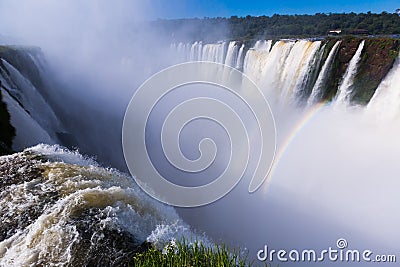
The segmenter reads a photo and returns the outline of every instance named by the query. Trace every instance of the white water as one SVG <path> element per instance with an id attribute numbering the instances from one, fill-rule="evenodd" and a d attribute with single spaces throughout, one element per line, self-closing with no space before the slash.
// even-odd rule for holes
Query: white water
<path id="1" fill-rule="evenodd" d="M 267 244 L 274 248 L 324 248 L 334 246 L 337 239 L 343 237 L 347 238 L 351 248 L 372 249 L 379 253 L 397 253 L 400 237 L 397 230 L 400 219 L 395 213 L 399 199 L 397 189 L 400 185 L 396 175 L 400 172 L 396 156 L 400 150 L 397 140 L 400 130 L 397 124 L 380 126 L 368 120 L 372 117 L 362 107 L 351 110 L 334 109 L 328 106 L 315 115 L 296 136 L 283 154 L 268 185 L 268 190 L 261 190 L 251 195 L 247 194 L 245 180 L 233 192 L 214 204 L 197 209 L 181 211 L 190 224 L 208 233 L 218 240 L 248 247 L 253 259 L 257 250 Z M 19 232 L 1 243 L 2 263 L 15 266 L 48 260 L 50 256 L 61 264 L 69 261 L 71 245 L 80 241 L 76 229 L 68 224 L 68 217 L 80 204 L 85 208 L 99 205 L 109 216 L 104 225 L 115 225 L 161 246 L 173 238 L 193 234 L 172 209 L 159 204 L 138 191 L 136 187 L 128 177 L 115 171 L 102 169 L 93 161 L 57 147 L 39 146 L 29 150 L 44 155 L 50 159 L 77 166 L 68 166 L 53 162 L 45 164 L 47 183 L 38 184 L 46 189 L 50 186 L 60 188 L 64 195 L 61 200 L 47 209 L 40 218 L 31 224 L 26 232 Z M 285 104 L 277 115 L 278 137 L 283 144 L 287 136 L 282 124 L 293 126 L 303 119 L 303 112 L 292 108 L 287 102 L 302 90 L 306 79 L 321 46 L 321 42 L 302 41 L 279 41 L 271 47 L 272 41 L 260 41 L 246 53 L 244 71 L 255 80 L 263 91 Z M 389 117 L 398 117 L 400 104 L 399 85 L 399 61 L 381 84 L 366 110 L 375 115 L 387 111 Z M 179 51 L 182 60 L 208 60 L 225 63 L 229 57 L 233 60 L 234 48 L 230 53 L 228 43 L 206 44 L 198 42 L 193 44 L 180 44 L 170 47 Z M 318 76 L 319 83 L 313 92 L 323 88 L 324 78 L 340 44 L 336 43 L 330 52 Z M 14 196 L 29 196 L 26 190 L 31 184 L 13 187 L 6 191 Z M 23 197 L 14 199 L 4 198 L 11 207 L 36 204 L 34 198 L 28 198 L 28 204 L 20 202 Z M 354 70 L 345 74 L 350 85 L 354 76 L 347 76 Z M 236 65 L 241 62 L 239 49 Z"/>
<path id="2" fill-rule="evenodd" d="M 351 93 L 351 87 L 353 84 L 354 77 L 356 76 L 358 67 L 358 64 L 361 58 L 361 54 L 364 47 L 364 45 L 365 41 L 363 40 L 359 45 L 356 52 L 349 63 L 349 65 L 345 73 L 342 81 L 340 85 L 339 86 L 338 92 L 336 98 L 336 103 L 341 104 L 348 104 L 350 100 L 349 98 Z"/>
<path id="3" fill-rule="evenodd" d="M 202 51 L 202 42 L 196 42 L 191 46 L 190 53 L 190 57 L 189 57 L 191 61 L 193 61 L 201 59 Z"/>
<path id="4" fill-rule="evenodd" d="M 20 151 L 27 147 L 32 146 L 44 142 L 48 144 L 54 144 L 56 143 L 49 135 L 20 105 L 15 99 L 11 97 L 7 91 L 1 89 L 3 98 L 3 100 L 6 104 L 10 115 L 10 121 L 13 126 L 16 130 L 16 135 L 13 140 L 12 148 L 16 151 Z"/>
<path id="5" fill-rule="evenodd" d="M 178 59 L 178 61 L 189 61 L 190 59 L 190 49 L 189 44 L 181 43 L 176 44 L 172 44 L 171 46 L 171 50 L 173 51 L 177 51 Z"/>
<path id="6" fill-rule="evenodd" d="M 268 55 L 266 52 L 262 53 L 257 53 L 252 57 L 246 57 L 247 59 L 245 64 L 244 73 L 250 77 L 260 86 L 262 91 L 266 94 L 272 97 L 274 96 L 277 97 L 282 88 L 282 71 L 285 67 L 286 60 L 289 55 L 291 50 L 295 44 L 295 42 L 278 41 L 272 48 Z"/>
<path id="7" fill-rule="evenodd" d="M 198 51 L 202 51 L 201 61 L 208 61 L 215 62 L 223 64 L 225 61 L 226 46 L 226 42 L 220 42 L 222 43 L 214 44 L 205 44 L 202 49 Z M 197 59 L 192 59 L 195 60 Z"/>
<path id="8" fill-rule="evenodd" d="M 278 41 L 272 46 L 272 40 L 259 40 L 244 54 L 245 47 L 242 45 L 239 50 L 237 42 L 231 41 L 227 47 L 226 42 L 222 42 L 215 44 L 207 44 L 203 45 L 200 41 L 192 44 L 186 44 L 180 43 L 174 46 L 174 51 L 176 51 L 182 61 L 188 58 L 191 60 L 203 60 L 221 63 L 240 69 L 257 83 L 265 94 L 273 98 L 285 105 L 289 102 L 294 103 L 305 91 L 305 86 L 309 78 L 309 75 L 316 64 L 321 50 L 321 41 L 294 40 Z M 363 39 L 359 45 L 348 66 L 339 86 L 335 102 L 349 104 L 352 87 L 354 78 L 357 73 L 358 66 L 365 43 Z M 317 76 L 316 81 L 313 86 L 309 97 L 307 101 L 309 107 L 317 102 L 321 96 L 321 92 L 324 88 L 325 82 L 342 41 L 337 41 L 331 49 Z M 187 50 L 190 45 L 190 57 Z"/>
<path id="9" fill-rule="evenodd" d="M 327 75 L 332 65 L 334 58 L 341 43 L 341 41 L 337 41 L 330 51 L 326 60 L 322 67 L 315 84 L 313 88 L 310 96 L 308 100 L 308 105 L 310 106 L 316 103 L 318 100 L 320 96 L 321 92 L 323 88 L 323 84 L 325 81 Z"/>
<path id="10" fill-rule="evenodd" d="M 50 144 L 54 144 L 58 142 L 57 133 L 65 133 L 64 128 L 55 113 L 39 90 L 34 86 L 32 82 L 10 63 L 1 58 L 0 81 L 2 85 L 1 90 L 11 118 L 11 123 L 17 131 L 12 146 L 15 151 L 19 151 L 27 147 L 43 142 Z M 40 53 L 31 54 L 32 52 L 22 50 L 21 52 L 26 53 L 20 56 L 25 58 L 20 59 L 22 63 L 25 60 L 31 60 L 37 68 L 37 72 L 39 76 L 43 74 L 45 62 Z"/>
<path id="11" fill-rule="evenodd" d="M 62 127 L 53 110 L 31 82 L 26 78 L 13 66 L 8 62 L 1 58 L 3 64 L 7 71 L 11 74 L 6 79 L 0 75 L 0 79 L 3 85 L 12 92 L 13 92 L 15 97 L 19 100 L 25 109 L 29 112 L 33 119 L 41 125 L 48 133 L 53 135 L 53 138 L 55 138 L 55 132 L 63 132 Z"/>
<path id="12" fill-rule="evenodd" d="M 16 135 L 13 141 L 12 148 L 17 151 L 19 151 L 27 147 L 43 142 L 50 144 L 55 144 L 57 140 L 56 136 L 56 132 L 62 132 L 63 130 L 53 111 L 42 96 L 28 79 L 25 78 L 17 69 L 4 59 L 1 59 L 1 63 L 5 67 L 0 69 L 0 81 L 2 86 L 1 90 L 5 104 L 6 102 L 10 117 L 11 123 L 16 130 Z M 33 61 L 33 56 L 29 54 L 30 57 Z"/>
<path id="13" fill-rule="evenodd" d="M 0 266 L 30 266 L 43 265 L 66 266 L 74 259 L 82 255 L 73 254 L 74 246 L 78 246 L 83 237 L 78 229 L 77 222 L 72 219 L 86 210 L 93 208 L 99 208 L 101 213 L 92 215 L 101 217 L 98 226 L 102 229 L 115 229 L 128 232 L 140 242 L 147 240 L 162 248 L 174 239 L 183 237 L 187 240 L 202 240 L 207 246 L 208 242 L 204 237 L 195 235 L 176 213 L 172 207 L 165 206 L 154 200 L 141 191 L 130 177 L 111 169 L 104 169 L 91 159 L 86 158 L 75 152 L 71 152 L 57 146 L 39 145 L 26 151 L 48 158 L 48 162 L 36 162 L 34 167 L 43 169 L 43 181 L 39 176 L 32 180 L 12 185 L 3 189 L 1 193 L 0 205 L 2 209 L 1 215 L 3 223 L 11 218 L 16 221 L 25 216 L 24 211 L 40 207 L 44 209 L 36 220 L 30 221 L 27 227 L 22 229 L 0 243 Z M 59 199 L 53 203 L 48 199 L 41 199 L 40 195 L 49 192 L 59 193 Z M 25 156 L 21 153 L 13 156 L 0 158 L 3 163 L 13 158 L 23 162 Z M 92 236 L 91 241 L 95 247 L 97 237 L 101 241 L 103 232 L 99 231 Z M 32 166 L 26 165 L 19 172 L 23 174 Z M 41 201 L 45 201 L 49 203 L 41 206 Z M 40 189 L 32 192 L 32 187 Z"/>
<path id="14" fill-rule="evenodd" d="M 267 93 L 271 91 L 281 91 L 280 98 L 288 100 L 292 99 L 303 90 L 308 74 L 315 63 L 316 54 L 319 50 L 321 45 L 321 41 L 309 41 L 305 40 L 293 41 L 278 41 L 272 48 L 272 40 L 257 41 L 253 47 L 247 51 L 244 57 L 244 44 L 239 50 L 237 42 L 231 41 L 227 48 L 225 42 L 214 44 L 203 44 L 197 41 L 191 45 L 189 58 L 187 53 L 189 44 L 180 43 L 171 47 L 176 50 L 180 59 L 190 58 L 191 61 L 196 60 L 210 61 L 225 64 L 239 69 L 243 68 L 244 73 L 249 76 L 261 86 L 263 91 Z"/>
<path id="15" fill-rule="evenodd" d="M 237 41 L 231 41 L 227 46 L 227 42 L 221 42 L 214 44 L 204 44 L 201 42 L 194 42 L 193 44 L 185 43 L 172 44 L 171 47 L 173 53 L 176 53 L 180 62 L 187 61 L 209 61 L 227 65 L 232 67 L 241 68 L 243 64 L 243 58 L 244 44 L 239 48 Z"/>
<path id="16" fill-rule="evenodd" d="M 255 44 L 253 48 L 253 49 L 263 51 L 267 51 L 269 52 L 271 50 L 272 42 L 271 40 L 258 40 Z"/>
<path id="17" fill-rule="evenodd" d="M 308 101 L 309 109 L 301 110 L 292 108 L 289 100 L 296 97 L 304 88 L 305 82 L 322 48 L 320 42 L 303 40 L 299 41 L 279 41 L 269 48 L 270 41 L 260 41 L 247 51 L 243 67 L 244 73 L 252 78 L 272 103 L 274 98 L 283 108 L 272 105 L 278 128 L 278 155 L 280 159 L 270 180 L 262 192 L 247 194 L 247 178 L 227 196 L 211 205 L 191 210 L 178 210 L 188 222 L 212 236 L 249 248 L 251 258 L 256 258 L 256 252 L 267 244 L 270 249 L 313 249 L 320 250 L 335 246 L 336 239 L 346 238 L 350 249 L 370 249 L 376 254 L 396 254 L 400 238 L 398 228 L 400 217 L 394 211 L 400 198 L 396 189 L 400 187 L 400 181 L 397 176 L 400 171 L 396 156 L 400 153 L 400 144 L 397 140 L 400 133 L 399 117 L 400 113 L 400 59 L 379 86 L 367 108 L 361 107 L 345 108 L 341 105 L 332 104 L 323 107 L 317 112 L 312 105 L 319 100 L 332 64 L 338 52 L 341 41 L 334 44 L 320 70 Z M 364 42 L 362 40 L 351 60 L 340 85 L 336 101 L 349 105 L 353 82 L 363 50 Z M 280 263 L 276 261 L 271 265 L 288 266 L 331 266 L 330 262 L 318 263 Z M 365 266 L 365 263 L 336 262 L 337 266 Z M 387 263 L 386 266 L 397 266 L 396 263 Z"/>
<path id="18" fill-rule="evenodd" d="M 237 62 L 238 58 L 238 47 L 236 42 L 235 41 L 231 41 L 229 44 L 225 61 L 225 65 L 231 66 L 232 67 L 236 67 Z"/>
<path id="19" fill-rule="evenodd" d="M 311 42 L 302 40 L 303 41 L 297 41 L 291 51 L 284 65 L 285 65 L 284 69 L 281 71 L 281 75 L 280 79 L 281 83 L 280 88 L 281 86 L 281 100 L 293 99 L 291 101 L 295 101 L 298 94 L 302 89 L 305 84 L 305 81 L 309 72 L 312 66 L 313 60 L 317 52 L 320 47 L 321 43 L 320 41 Z"/>
<path id="20" fill-rule="evenodd" d="M 245 46 L 243 43 L 239 50 L 236 66 L 237 69 L 242 70 L 243 66 L 244 54 L 244 50 Z"/>
<path id="21" fill-rule="evenodd" d="M 374 95 L 367 106 L 367 110 L 368 114 L 386 122 L 399 118 L 400 108 L 400 58 L 397 58 L 396 62 L 392 69 L 387 76 L 381 83 L 377 89 Z"/>
<path id="22" fill-rule="evenodd" d="M 252 75 L 253 79 L 257 77 L 260 77 L 263 69 L 267 62 L 267 59 L 270 52 L 272 41 L 270 40 L 265 43 L 260 44 L 260 41 L 256 42 L 255 46 L 247 51 L 244 61 L 243 69 L 244 73 L 249 74 L 247 75 Z"/>

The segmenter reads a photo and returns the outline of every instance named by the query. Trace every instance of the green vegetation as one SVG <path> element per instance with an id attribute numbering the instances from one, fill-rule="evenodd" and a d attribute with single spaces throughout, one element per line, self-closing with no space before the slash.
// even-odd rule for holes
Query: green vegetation
<path id="1" fill-rule="evenodd" d="M 337 93 L 341 80 L 345 73 L 347 68 L 350 61 L 354 55 L 362 39 L 352 36 L 346 36 L 341 39 L 341 43 L 338 49 L 337 55 L 335 57 L 331 69 L 326 78 L 325 86 L 324 87 L 324 91 L 322 95 L 322 100 L 326 100 L 330 101 Z"/>
<path id="2" fill-rule="evenodd" d="M 325 36 L 331 30 L 341 29 L 343 34 L 356 34 L 361 30 L 366 30 L 367 34 L 378 35 L 400 34 L 400 16 L 396 14 L 392 14 L 384 12 L 380 14 L 369 13 L 330 14 L 318 13 L 314 15 L 278 15 L 276 14 L 271 17 L 266 16 L 254 17 L 248 16 L 244 18 L 232 17 L 228 20 L 231 27 L 231 38 L 238 40 L 252 38 L 260 36 L 266 38 L 279 36 L 280 37 L 302 37 Z"/>
<path id="3" fill-rule="evenodd" d="M 389 35 L 400 34 L 400 16 L 396 13 L 391 13 L 383 12 L 379 14 L 369 12 L 360 14 L 352 13 L 345 13 L 339 14 L 331 13 L 327 14 L 323 13 L 318 13 L 314 15 L 283 15 L 263 16 L 255 17 L 251 16 L 241 17 L 233 16 L 229 18 L 217 18 L 165 20 L 160 20 L 153 22 L 153 26 L 160 28 L 163 33 L 177 41 L 189 41 L 200 40 L 208 42 L 226 39 L 235 40 L 244 42 L 262 38 L 270 39 L 291 38 L 304 38 L 326 36 L 330 30 L 334 30 L 338 29 L 342 30 L 341 35 L 352 34 Z"/>
<path id="4" fill-rule="evenodd" d="M 351 99 L 355 103 L 364 105 L 367 104 L 372 97 L 380 83 L 392 67 L 399 54 L 400 44 L 399 40 L 384 38 L 375 38 L 371 39 L 366 39 L 364 49 L 359 65 L 358 72 L 354 79 L 354 85 L 355 89 Z"/>
<path id="5" fill-rule="evenodd" d="M 342 79 L 351 59 L 354 55 L 361 41 L 364 40 L 365 44 L 361 55 L 361 59 L 358 65 L 358 70 L 353 82 L 352 89 L 351 102 L 357 104 L 366 105 L 369 101 L 382 81 L 393 66 L 394 62 L 399 57 L 400 40 L 395 38 L 365 38 L 354 36 L 345 36 L 341 37 L 331 37 L 323 39 L 323 45 L 318 53 L 322 54 L 320 63 L 310 70 L 308 82 L 303 97 L 308 97 L 311 89 L 314 85 L 316 80 L 315 73 L 321 72 L 321 66 L 326 60 L 329 52 L 337 41 L 341 39 L 341 43 L 327 75 L 323 92 L 320 100 L 329 101 L 336 95 Z"/>
<path id="6" fill-rule="evenodd" d="M 301 96 L 300 96 L 303 101 L 307 101 L 308 96 L 309 97 L 316 82 L 323 65 L 327 58 L 329 54 L 329 53 L 336 42 L 337 41 L 336 39 L 326 38 L 326 39 L 322 41 L 322 45 L 318 52 L 314 62 L 313 61 L 313 66 L 310 70 L 309 75 L 307 75 L 307 80 L 304 91 Z"/>
<path id="7" fill-rule="evenodd" d="M 225 246 L 220 246 L 216 245 L 213 247 L 206 247 L 202 242 L 189 243 L 184 240 L 183 241 L 174 243 L 162 252 L 154 248 L 152 248 L 142 253 L 136 254 L 134 257 L 134 266 L 137 267 L 165 267 L 176 266 L 187 267 L 191 266 L 202 267 L 207 267 L 212 266 L 219 267 L 236 266 L 241 267 L 248 266 L 252 266 L 253 263 L 247 261 L 246 257 L 239 256 L 240 252 L 238 251 L 232 251 Z"/>

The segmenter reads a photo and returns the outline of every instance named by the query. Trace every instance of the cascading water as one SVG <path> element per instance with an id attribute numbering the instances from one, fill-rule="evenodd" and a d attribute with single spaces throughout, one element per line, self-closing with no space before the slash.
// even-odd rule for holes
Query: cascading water
<path id="1" fill-rule="evenodd" d="M 378 127 L 369 120 L 371 114 L 381 113 L 393 120 L 399 115 L 399 60 L 378 87 L 366 110 L 360 106 L 353 110 L 337 109 L 315 103 L 335 98 L 324 93 L 330 88 L 348 104 L 353 90 L 363 90 L 352 85 L 359 70 L 358 66 L 370 40 L 366 39 L 344 53 L 345 41 L 336 41 L 331 48 L 326 40 L 282 40 L 274 43 L 270 40 L 257 41 L 251 49 L 236 41 L 212 43 L 199 42 L 172 44 L 171 49 L 177 61 L 211 61 L 229 65 L 241 70 L 255 81 L 270 102 L 277 119 L 278 135 L 277 162 L 267 183 L 269 193 L 265 195 L 265 188 L 251 195 L 247 194 L 247 184 L 243 183 L 221 200 L 203 208 L 178 210 L 189 224 L 204 231 L 215 239 L 249 248 L 251 259 L 267 243 L 274 248 L 325 248 L 341 237 L 348 237 L 351 248 L 362 248 L 366 244 L 371 245 L 368 249 L 384 249 L 388 252 L 399 245 L 400 237 L 397 230 L 400 219 L 392 213 L 397 209 L 399 183 L 396 176 L 399 172 L 397 159 L 386 155 L 396 155 L 400 150 L 397 138 L 400 131 L 395 124 Z M 208 241 L 192 233 L 172 208 L 161 204 L 144 195 L 127 175 L 101 167 L 92 160 L 56 146 L 41 145 L 17 154 L 0 158 L 1 187 L 0 216 L 3 222 L 0 228 L 0 266 L 40 265 L 49 262 L 60 265 L 118 264 L 130 259 L 133 252 L 144 249 L 146 241 L 163 246 L 173 238 L 194 236 L 198 239 Z M 11 114 L 23 113 L 37 128 L 37 138 L 49 143 L 53 141 L 47 131 L 57 124 L 52 112 L 35 92 L 34 88 L 18 74 L 19 70 L 2 61 L 2 87 L 3 98 Z M 349 59 L 348 67 L 338 79 L 343 81 L 339 87 L 329 88 L 334 82 L 331 75 L 347 55 Z M 292 104 L 297 101 L 308 102 L 308 106 L 302 109 Z M 40 124 L 41 114 L 52 122 L 49 126 Z M 277 103 L 283 108 L 277 110 Z"/>
<path id="2" fill-rule="evenodd" d="M 352 87 L 354 78 L 357 72 L 357 70 L 358 64 L 361 58 L 361 54 L 363 50 L 365 42 L 364 39 L 360 44 L 355 54 L 351 60 L 343 78 L 343 80 L 339 87 L 338 92 L 336 99 L 336 103 L 341 104 L 347 104 L 349 101 L 349 97 L 352 91 L 351 88 Z"/>
<path id="3" fill-rule="evenodd" d="M 243 59 L 244 54 L 244 50 L 245 46 L 246 45 L 242 44 L 239 50 L 236 66 L 237 69 L 242 70 L 243 68 L 243 63 L 244 57 Z"/>
<path id="4" fill-rule="evenodd" d="M 199 51 L 203 51 L 201 53 L 201 58 L 198 57 L 197 60 L 208 61 L 215 62 L 223 64 L 225 62 L 226 52 L 226 42 L 221 42 L 223 43 L 213 44 L 206 44 L 202 46 L 202 49 L 198 46 Z"/>
<path id="5" fill-rule="evenodd" d="M 303 90 L 306 83 L 307 75 L 312 67 L 313 58 L 315 57 L 318 50 L 322 42 L 318 41 L 313 42 L 307 41 L 299 41 L 296 42 L 289 55 L 285 63 L 285 67 L 282 72 L 280 79 L 281 83 L 281 99 L 288 99 L 292 98 L 294 102 L 300 94 Z"/>
<path id="6" fill-rule="evenodd" d="M 270 40 L 268 41 L 263 42 L 263 45 L 260 44 L 260 41 L 257 41 L 254 47 L 248 50 L 244 59 L 243 71 L 247 74 L 252 76 L 253 78 L 258 77 L 261 75 L 262 71 L 265 66 L 267 62 L 266 61 L 270 52 L 272 41 Z"/>
<path id="7" fill-rule="evenodd" d="M 384 74 L 382 79 L 367 107 L 352 104 L 352 96 L 356 93 L 362 94 L 364 89 L 357 75 L 366 69 L 364 65 L 368 56 L 377 53 L 373 48 L 375 38 L 361 40 L 356 37 L 354 41 L 333 39 L 325 40 L 287 40 L 277 41 L 272 46 L 272 41 L 258 41 L 248 49 L 244 58 L 243 72 L 253 79 L 267 97 L 275 115 L 278 134 L 277 160 L 269 180 L 265 185 L 263 194 L 244 196 L 247 184 L 239 185 L 235 191 L 216 203 L 190 211 L 179 211 L 190 224 L 206 231 L 210 236 L 230 241 L 235 244 L 240 243 L 249 248 L 252 257 L 267 244 L 269 251 L 282 248 L 313 249 L 319 251 L 335 246 L 334 242 L 340 238 L 346 238 L 350 249 L 369 249 L 376 254 L 382 253 L 395 254 L 400 238 L 397 228 L 400 218 L 392 212 L 399 200 L 396 189 L 400 184 L 396 174 L 400 171 L 395 156 L 400 152 L 400 146 L 397 137 L 400 133 L 398 118 L 400 111 L 399 79 L 400 58 L 394 63 L 388 60 L 390 72 Z M 330 262 L 299 262 L 289 263 L 276 261 L 271 265 L 296 266 L 330 266 Z M 336 262 L 338 266 L 364 266 L 363 263 Z M 306 104 L 304 109 L 294 105 L 290 99 L 302 101 Z M 400 51 L 396 49 L 380 51 L 387 57 Z M 386 117 L 377 124 L 372 118 Z M 373 65 L 384 65 L 382 58 Z M 399 40 L 389 40 L 395 44 Z M 345 109 L 349 105 L 353 105 L 351 109 Z M 387 263 L 389 267 L 397 263 Z"/>
<path id="8" fill-rule="evenodd" d="M 393 68 L 387 76 L 382 82 L 377 89 L 376 92 L 370 101 L 367 107 L 367 112 L 372 116 L 377 116 L 385 121 L 390 120 L 397 119 L 400 111 L 400 58 L 397 58 L 397 62 Z"/>
<path id="9" fill-rule="evenodd" d="M 13 141 L 13 149 L 18 150 L 34 145 L 40 142 L 45 142 L 49 144 L 53 144 L 59 142 L 59 135 L 65 132 L 63 125 L 48 102 L 46 88 L 39 88 L 36 84 L 44 84 L 41 75 L 44 67 L 44 63 L 40 53 L 34 49 L 25 48 L 20 51 L 11 49 L 4 49 L 3 54 L 10 62 L 3 58 L 0 59 L 0 89 L 10 114 L 10 119 L 16 130 L 16 135 Z M 21 64 L 25 69 L 17 69 L 17 67 L 22 68 Z"/>
<path id="10" fill-rule="evenodd" d="M 273 96 L 277 96 L 276 92 L 282 92 L 282 82 L 281 78 L 283 73 L 282 71 L 285 67 L 286 60 L 289 55 L 291 50 L 295 44 L 295 42 L 289 41 L 279 41 L 272 47 L 271 51 L 267 55 L 265 52 L 260 54 L 256 53 L 255 60 L 250 57 L 245 56 L 247 59 L 245 64 L 244 73 L 253 79 L 260 86 L 262 91 L 267 94 Z"/>
<path id="11" fill-rule="evenodd" d="M 184 43 L 174 44 L 171 46 L 173 53 L 177 53 L 179 55 L 178 59 L 182 61 L 209 61 L 228 65 L 232 67 L 238 66 L 238 69 L 242 65 L 241 61 L 243 56 L 243 52 L 244 46 L 239 49 L 236 41 L 231 41 L 227 47 L 227 42 L 222 42 L 214 44 L 204 44 L 201 42 L 195 42 L 192 44 Z"/>
<path id="12" fill-rule="evenodd" d="M 326 80 L 326 77 L 329 71 L 332 66 L 333 61 L 338 49 L 341 42 L 342 41 L 337 41 L 330 51 L 326 60 L 322 67 L 312 91 L 307 103 L 308 103 L 309 106 L 314 104 L 320 99 L 321 93 L 323 87 L 322 86 Z"/>
<path id="13" fill-rule="evenodd" d="M 179 43 L 173 51 L 180 59 L 189 58 L 192 60 L 204 60 L 219 63 L 223 63 L 241 70 L 255 81 L 266 94 L 273 98 L 277 97 L 278 102 L 286 101 L 295 102 L 305 97 L 308 107 L 320 101 L 332 99 L 321 99 L 324 92 L 327 88 L 328 79 L 333 66 L 334 61 L 338 59 L 339 50 L 342 44 L 342 40 L 336 41 L 334 45 L 330 47 L 326 57 L 323 62 L 320 62 L 326 46 L 325 41 L 293 40 L 277 41 L 273 46 L 271 40 L 261 40 L 256 42 L 253 46 L 246 51 L 244 44 L 238 50 L 238 43 L 234 41 L 230 42 L 227 47 L 225 41 L 215 44 L 202 44 L 198 42 L 191 44 L 187 44 Z M 334 90 L 337 91 L 334 102 L 341 103 L 349 103 L 352 94 L 354 79 L 357 75 L 358 67 L 364 48 L 365 40 L 361 40 L 347 67 L 346 71 L 340 79 L 339 87 Z M 194 56 L 199 51 L 201 51 L 201 56 Z M 315 76 L 314 81 L 311 76 L 315 71 Z M 188 52 L 187 46 L 191 46 L 191 51 Z M 319 64 L 323 66 L 318 69 Z"/>
<path id="14" fill-rule="evenodd" d="M 2 64 L 5 68 L 4 72 L 10 73 L 6 80 L 3 76 L 0 76 L 0 80 L 4 88 L 7 88 L 10 94 L 14 96 L 14 98 L 18 100 L 26 111 L 29 112 L 34 120 L 38 122 L 48 133 L 52 133 L 61 132 L 62 128 L 61 124 L 58 120 L 54 112 L 49 105 L 31 82 L 27 79 L 13 66 L 8 62 L 2 59 Z M 20 89 L 23 92 L 19 92 Z"/>
<path id="15" fill-rule="evenodd" d="M 253 48 L 253 49 L 258 50 L 265 51 L 269 52 L 271 49 L 272 45 L 272 41 L 270 40 L 266 41 L 268 40 L 258 40 L 255 44 Z"/>
<path id="16" fill-rule="evenodd" d="M 0 266 L 35 266 L 39 265 L 76 266 L 100 265 L 105 266 L 116 266 L 133 264 L 133 256 L 135 252 L 143 250 L 143 242 L 148 241 L 161 248 L 174 238 L 184 238 L 188 240 L 203 240 L 206 245 L 208 241 L 200 236 L 195 236 L 177 215 L 172 207 L 168 207 L 150 198 L 137 187 L 132 178 L 114 170 L 102 168 L 94 161 L 78 154 L 56 146 L 40 145 L 11 156 L 0 157 L 0 207 L 0 216 L 2 223 L 0 227 Z"/>
<path id="17" fill-rule="evenodd" d="M 234 67 L 237 65 L 238 55 L 238 47 L 235 41 L 233 41 L 229 43 L 229 44 L 225 61 L 225 65 L 232 66 L 230 67 Z"/>
<path id="18" fill-rule="evenodd" d="M 189 57 L 191 61 L 199 60 L 201 58 L 202 52 L 202 42 L 195 42 L 191 47 L 190 51 L 190 55 Z"/>

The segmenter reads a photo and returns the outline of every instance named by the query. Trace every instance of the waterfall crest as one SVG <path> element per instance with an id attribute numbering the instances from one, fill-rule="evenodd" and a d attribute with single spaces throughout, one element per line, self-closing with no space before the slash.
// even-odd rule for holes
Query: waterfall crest
<path id="1" fill-rule="evenodd" d="M 352 104 L 352 97 L 357 91 L 364 90 L 355 81 L 363 55 L 369 52 L 365 50 L 366 42 L 374 42 L 368 39 L 359 41 L 358 46 L 354 47 L 352 56 L 342 73 L 342 77 L 335 77 L 340 81 L 336 84 L 331 80 L 343 57 L 348 57 L 349 50 L 344 50 L 349 43 L 344 44 L 342 40 L 281 40 L 275 42 L 271 40 L 259 40 L 249 47 L 236 41 L 226 42 L 220 42 L 212 44 L 203 44 L 202 42 L 173 44 L 173 50 L 181 62 L 197 60 L 217 62 L 242 70 L 247 75 L 259 86 L 264 93 L 282 104 L 305 102 L 306 106 L 311 106 L 321 101 L 331 101 L 348 105 Z M 393 75 L 387 75 L 386 80 L 381 83 L 376 91 L 376 95 L 382 95 L 384 91 L 389 91 L 389 86 L 394 93 L 395 83 L 387 84 L 389 79 L 395 79 Z M 371 102 L 377 102 L 375 94 Z M 328 46 L 328 42 L 334 42 L 334 44 Z"/>

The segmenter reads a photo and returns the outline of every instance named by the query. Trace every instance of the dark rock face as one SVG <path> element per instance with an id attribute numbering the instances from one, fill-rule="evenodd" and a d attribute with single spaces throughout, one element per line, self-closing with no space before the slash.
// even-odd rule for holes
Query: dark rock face
<path id="1" fill-rule="evenodd" d="M 37 55 L 41 53 L 40 48 L 33 47 L 5 46 L 0 46 L 0 58 L 4 59 L 8 62 L 12 64 L 18 71 L 22 73 L 24 77 L 28 78 L 31 83 L 39 90 L 41 94 L 46 94 L 46 86 L 40 74 L 39 66 L 37 66 L 30 55 Z"/>
<path id="2" fill-rule="evenodd" d="M 12 142 L 16 132 L 14 127 L 11 125 L 10 120 L 10 115 L 7 109 L 7 108 L 6 104 L 2 101 L 2 93 L 0 89 L 0 155 L 3 155 L 8 154 L 12 152 Z M 1 86 L 1 81 L 0 83 L 0 88 Z"/>
<path id="3" fill-rule="evenodd" d="M 331 100 L 336 94 L 339 87 L 340 82 L 342 78 L 345 73 L 350 61 L 354 55 L 359 45 L 362 40 L 357 38 L 349 37 L 343 39 L 340 45 L 336 56 L 333 62 L 331 70 L 329 73 L 322 98 L 322 100 Z"/>
<path id="4" fill-rule="evenodd" d="M 392 67 L 399 54 L 400 44 L 399 40 L 391 38 L 363 38 L 348 36 L 343 38 L 336 56 L 334 60 L 325 85 L 322 100 L 331 100 L 336 94 L 348 66 L 362 40 L 366 41 L 361 55 L 361 59 L 358 64 L 358 70 L 353 82 L 351 98 L 350 99 L 352 103 L 357 104 L 366 105 L 372 97 L 378 86 L 388 73 Z M 328 41 L 325 50 L 330 50 L 333 43 L 341 39 L 333 39 Z M 325 60 L 327 52 L 324 52 L 323 60 Z"/>
<path id="5" fill-rule="evenodd" d="M 17 122 L 22 120 L 20 118 L 29 117 L 41 127 L 55 143 L 59 143 L 69 147 L 77 147 L 77 142 L 75 137 L 66 131 L 59 108 L 60 102 L 57 97 L 62 91 L 59 84 L 55 81 L 54 76 L 46 62 L 43 54 L 39 48 L 20 46 L 0 46 L 0 75 L 2 82 L 0 96 L 0 155 L 8 154 L 12 152 L 11 147 L 12 140 L 14 140 L 13 147 L 19 149 L 29 145 L 37 144 L 39 142 L 50 143 L 49 139 L 45 138 L 40 140 L 25 138 L 20 142 L 21 138 L 14 139 L 16 134 L 19 137 L 22 132 L 36 131 L 36 128 L 25 124 L 21 128 Z M 18 104 L 13 108 L 9 114 L 1 98 L 1 93 L 5 94 Z M 14 111 L 19 109 L 27 114 L 22 115 Z M 12 119 L 10 124 L 10 115 Z"/>
<path id="6" fill-rule="evenodd" d="M 400 43 L 398 39 L 380 38 L 376 38 L 374 39 L 367 39 L 365 43 L 364 49 L 361 60 L 360 60 L 358 72 L 354 80 L 354 89 L 351 99 L 354 103 L 364 105 L 369 102 L 379 85 L 392 67 L 399 54 Z"/>
<path id="7" fill-rule="evenodd" d="M 350 61 L 354 55 L 361 41 L 361 39 L 351 38 L 345 38 L 341 44 L 339 48 L 338 54 L 337 57 L 339 63 L 341 63 L 340 68 L 341 66 L 341 71 L 343 71 L 344 72 L 347 67 L 347 65 Z"/>

